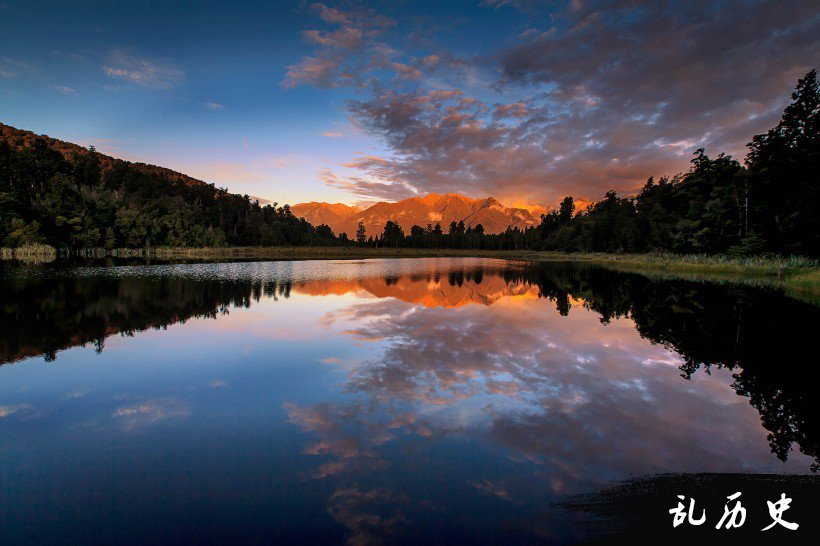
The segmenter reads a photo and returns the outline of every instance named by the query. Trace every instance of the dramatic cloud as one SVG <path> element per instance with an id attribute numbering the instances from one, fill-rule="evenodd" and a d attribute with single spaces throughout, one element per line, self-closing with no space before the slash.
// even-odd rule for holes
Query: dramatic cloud
<path id="1" fill-rule="evenodd" d="M 313 8 L 322 20 L 339 28 L 330 32 L 308 31 L 303 36 L 320 49 L 290 68 L 285 85 L 311 84 L 321 87 L 352 86 L 361 96 L 347 105 L 352 120 L 367 133 L 381 138 L 389 151 L 381 157 L 358 157 L 345 166 L 353 171 L 324 178 L 328 184 L 364 198 L 397 199 L 418 193 L 460 191 L 475 196 L 491 195 L 507 201 L 553 204 L 565 195 L 597 200 L 611 187 L 625 193 L 637 188 L 650 176 L 672 175 L 686 169 L 693 150 L 703 146 L 712 156 L 724 151 L 741 159 L 752 136 L 774 126 L 796 81 L 815 65 L 820 44 L 820 15 L 810 1 L 752 2 L 729 0 L 722 2 L 655 2 L 613 1 L 532 2 L 527 1 L 484 1 L 485 8 L 522 11 L 527 27 L 509 28 L 507 39 L 500 35 L 487 36 L 482 54 L 467 59 L 431 38 L 419 42 L 427 51 L 415 49 L 386 25 L 364 27 L 363 17 L 325 6 Z"/>
<path id="2" fill-rule="evenodd" d="M 329 186 L 344 190 L 352 195 L 369 199 L 374 199 L 390 201 L 394 201 L 416 196 L 418 192 L 403 180 L 394 179 L 389 182 L 368 180 L 367 178 L 355 176 L 338 176 L 329 169 L 324 169 L 318 173 L 319 178 Z M 378 172 L 378 165 L 386 166 L 388 170 L 392 169 L 392 162 L 381 158 L 367 156 L 344 165 L 345 167 L 360 168 L 369 173 Z"/>
<path id="3" fill-rule="evenodd" d="M 673 168 L 695 148 L 704 145 L 711 153 L 726 152 L 741 156 L 752 135 L 774 125 L 797 79 L 817 63 L 819 14 L 809 2 L 752 3 L 738 1 L 683 4 L 668 2 L 575 2 L 559 13 L 557 25 L 500 54 L 503 87 L 522 82 L 549 91 L 547 98 L 554 105 L 588 103 L 588 109 L 565 121 L 556 129 L 583 151 L 585 138 L 596 143 L 580 153 L 581 160 L 593 159 L 617 186 L 627 184 L 622 165 L 612 171 L 606 164 L 612 160 L 636 162 L 640 167 L 645 159 L 661 167 Z M 664 174 L 644 169 L 643 175 Z"/>
<path id="4" fill-rule="evenodd" d="M 464 97 L 457 91 L 434 91 L 427 94 L 386 92 L 365 101 L 352 101 L 349 105 L 350 113 L 365 130 L 381 136 L 393 152 L 392 158 L 361 158 L 348 164 L 368 176 L 404 188 L 414 188 L 417 193 L 447 193 L 457 188 L 471 195 L 492 195 L 504 199 L 534 198 L 545 193 L 546 172 L 550 164 L 561 160 L 554 155 L 569 152 L 557 146 L 547 147 L 549 126 L 556 123 L 542 106 L 517 102 L 507 105 L 489 105 L 482 101 Z M 561 196 L 556 193 L 552 201 Z M 362 190 L 359 195 L 366 196 Z"/>
<path id="5" fill-rule="evenodd" d="M 102 66 L 103 72 L 110 77 L 150 88 L 161 89 L 169 89 L 183 82 L 185 78 L 185 72 L 180 68 L 171 64 L 157 62 L 131 55 L 119 50 L 114 50 L 111 54 L 108 63 Z"/>

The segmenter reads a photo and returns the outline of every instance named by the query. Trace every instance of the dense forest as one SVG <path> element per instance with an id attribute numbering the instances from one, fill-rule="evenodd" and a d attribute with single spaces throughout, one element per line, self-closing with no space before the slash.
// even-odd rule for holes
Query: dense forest
<path id="1" fill-rule="evenodd" d="M 800 80 L 776 128 L 753 138 L 744 165 L 724 153 L 710 159 L 702 148 L 695 152 L 689 171 L 670 178 L 650 179 L 635 196 L 623 197 L 610 190 L 601 200 L 578 212 L 573 197 L 565 197 L 558 209 L 543 216 L 540 225 L 525 229 L 511 228 L 500 234 L 485 234 L 482 226 L 453 222 L 445 229 L 439 225 L 413 226 L 408 234 L 395 222 L 388 221 L 382 233 L 368 234 L 361 224 L 356 233 L 335 235 L 327 225 L 314 226 L 292 214 L 288 206 L 266 205 L 166 169 L 113 159 L 96 152 L 0 125 L 0 246 L 16 247 L 36 242 L 69 249 L 163 246 L 348 245 L 433 248 L 623 252 L 724 253 L 738 255 L 769 253 L 820 257 L 820 230 L 818 224 L 818 174 L 820 170 L 820 90 L 815 69 Z"/>
<path id="2" fill-rule="evenodd" d="M 89 149 L 19 130 L 0 124 L 0 246 L 15 247 L 36 243 L 71 249 L 173 246 L 331 245 L 345 243 L 326 226 L 315 227 L 292 214 L 288 206 L 260 205 L 247 195 L 241 196 L 164 168 L 114 159 Z"/>

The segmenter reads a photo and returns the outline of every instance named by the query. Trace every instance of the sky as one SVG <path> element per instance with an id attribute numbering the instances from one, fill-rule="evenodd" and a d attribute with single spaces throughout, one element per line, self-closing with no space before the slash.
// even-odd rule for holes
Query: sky
<path id="1" fill-rule="evenodd" d="M 120 158 L 165 166 L 228 189 L 283 203 L 322 201 L 349 203 L 395 200 L 431 193 L 462 193 L 472 197 L 494 196 L 507 205 L 554 205 L 566 194 L 591 201 L 610 189 L 627 194 L 642 186 L 646 179 L 686 171 L 694 150 L 702 146 L 710 156 L 724 152 L 742 160 L 751 137 L 775 125 L 798 79 L 820 64 L 820 10 L 814 1 L 761 1 L 515 0 L 343 2 L 278 1 L 274 2 L 70 2 L 0 0 L 0 122 L 88 146 Z"/>

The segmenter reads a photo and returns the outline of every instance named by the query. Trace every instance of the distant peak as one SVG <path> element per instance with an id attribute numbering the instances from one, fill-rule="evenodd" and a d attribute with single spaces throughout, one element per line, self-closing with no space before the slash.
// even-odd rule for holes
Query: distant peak
<path id="1" fill-rule="evenodd" d="M 448 193 L 443 195 L 442 196 L 442 197 L 451 198 L 455 198 L 468 201 L 473 201 L 475 200 L 462 194 L 456 193 Z"/>
<path id="2" fill-rule="evenodd" d="M 419 201 L 428 206 L 431 207 L 443 196 L 438 195 L 440 194 L 431 193 L 421 197 L 417 198 Z"/>

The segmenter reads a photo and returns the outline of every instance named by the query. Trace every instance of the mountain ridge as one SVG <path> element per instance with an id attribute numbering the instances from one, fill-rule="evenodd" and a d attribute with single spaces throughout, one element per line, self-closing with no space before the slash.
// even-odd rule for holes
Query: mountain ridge
<path id="1" fill-rule="evenodd" d="M 290 207 L 294 214 L 303 218 L 314 225 L 325 224 L 331 227 L 335 233 L 347 233 L 350 238 L 354 236 L 359 222 L 363 222 L 368 236 L 380 235 L 388 219 L 398 223 L 407 234 L 415 224 L 422 227 L 439 223 L 446 233 L 451 222 L 463 221 L 466 227 L 483 226 L 485 233 L 500 233 L 511 227 L 525 228 L 540 223 L 540 215 L 524 208 L 507 207 L 493 197 L 473 198 L 458 193 L 430 194 L 409 198 L 394 202 L 381 201 L 361 210 L 339 203 L 314 202 L 297 204 Z"/>

